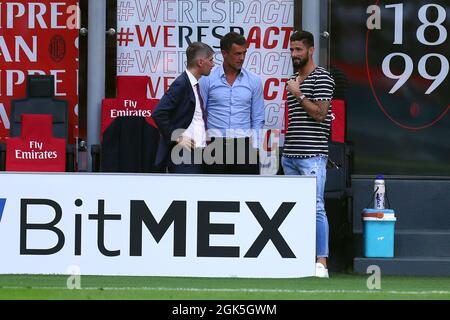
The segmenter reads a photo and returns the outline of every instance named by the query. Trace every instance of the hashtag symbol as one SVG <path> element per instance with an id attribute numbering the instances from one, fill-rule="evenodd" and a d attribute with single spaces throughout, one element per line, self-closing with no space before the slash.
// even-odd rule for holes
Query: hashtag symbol
<path id="1" fill-rule="evenodd" d="M 130 32 L 130 28 L 126 28 L 126 31 L 125 33 L 124 30 L 125 28 L 121 27 L 120 32 L 117 33 L 117 37 L 118 45 L 121 46 L 128 46 L 129 41 L 130 42 L 133 42 L 133 38 L 131 37 L 135 34 Z"/>
<path id="2" fill-rule="evenodd" d="M 131 3 L 126 1 L 120 1 L 117 8 L 117 16 L 119 21 L 128 21 L 129 17 L 134 15 L 134 12 L 135 8 L 131 6 Z"/>
<path id="3" fill-rule="evenodd" d="M 128 53 L 124 54 L 125 53 L 120 53 L 118 58 L 117 59 L 117 68 L 119 73 L 127 73 L 129 68 L 133 68 L 134 66 L 134 58 L 131 58 L 129 51 Z"/>

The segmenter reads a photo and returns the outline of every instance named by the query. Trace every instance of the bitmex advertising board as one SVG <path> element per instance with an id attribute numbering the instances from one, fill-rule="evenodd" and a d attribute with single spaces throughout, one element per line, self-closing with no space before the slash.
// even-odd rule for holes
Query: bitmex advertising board
<path id="1" fill-rule="evenodd" d="M 74 268 L 84 275 L 190 276 L 199 277 L 254 277 L 291 278 L 313 276 L 315 271 L 315 177 L 309 176 L 278 177 L 274 176 L 220 176 L 220 183 L 216 176 L 164 175 L 0 173 L 0 274 L 69 274 Z"/>

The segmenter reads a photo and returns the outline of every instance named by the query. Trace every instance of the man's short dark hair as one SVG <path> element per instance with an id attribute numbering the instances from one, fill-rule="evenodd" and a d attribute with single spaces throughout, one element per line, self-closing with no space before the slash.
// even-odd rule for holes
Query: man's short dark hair
<path id="1" fill-rule="evenodd" d="M 225 50 L 225 51 L 229 52 L 233 44 L 240 45 L 240 46 L 245 45 L 246 45 L 246 41 L 245 37 L 235 32 L 230 32 L 223 37 L 220 42 L 220 46 L 221 50 Z"/>
<path id="2" fill-rule="evenodd" d="M 302 41 L 304 45 L 305 45 L 309 48 L 310 47 L 314 47 L 314 39 L 313 34 L 307 31 L 302 31 L 295 31 L 290 37 L 290 41 Z"/>
<path id="3" fill-rule="evenodd" d="M 213 54 L 214 54 L 214 50 L 208 45 L 204 43 L 200 42 L 194 42 L 190 44 L 186 50 L 187 62 L 187 67 L 191 67 L 194 66 L 196 59 L 201 58 L 206 58 Z"/>

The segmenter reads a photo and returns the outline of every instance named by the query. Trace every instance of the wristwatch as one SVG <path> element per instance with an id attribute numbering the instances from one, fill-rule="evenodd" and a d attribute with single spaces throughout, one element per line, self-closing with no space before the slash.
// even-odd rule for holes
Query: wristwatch
<path id="1" fill-rule="evenodd" d="M 303 93 L 302 95 L 297 98 L 301 101 L 299 102 L 303 102 L 304 98 L 305 100 L 305 96 Z"/>

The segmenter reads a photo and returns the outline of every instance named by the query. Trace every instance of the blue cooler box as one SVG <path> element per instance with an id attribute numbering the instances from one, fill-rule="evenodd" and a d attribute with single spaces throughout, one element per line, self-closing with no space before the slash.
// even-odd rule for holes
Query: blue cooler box
<path id="1" fill-rule="evenodd" d="M 364 241 L 364 257 L 394 257 L 394 228 L 396 219 L 394 210 L 390 209 L 363 209 L 363 213 L 362 218 L 364 231 L 363 235 Z"/>

